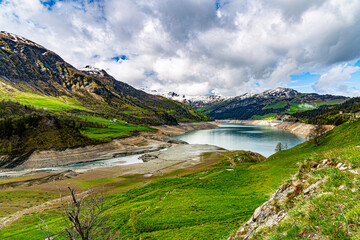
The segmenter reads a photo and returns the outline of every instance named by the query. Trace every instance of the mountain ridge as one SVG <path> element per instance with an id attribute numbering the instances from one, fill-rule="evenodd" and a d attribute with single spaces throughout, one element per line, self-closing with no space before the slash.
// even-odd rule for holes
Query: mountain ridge
<path id="1" fill-rule="evenodd" d="M 247 93 L 233 97 L 224 97 L 216 95 L 206 96 L 189 96 L 178 94 L 174 92 L 161 93 L 154 91 L 150 94 L 156 94 L 187 104 L 216 119 L 225 119 L 254 120 L 272 118 L 278 118 L 284 115 L 288 115 L 300 111 L 308 110 L 317 108 L 323 105 L 333 105 L 341 103 L 349 98 L 348 97 L 331 95 L 330 94 L 322 95 L 315 93 L 301 93 L 293 89 L 278 87 L 278 88 L 267 90 L 259 94 Z"/>
<path id="2" fill-rule="evenodd" d="M 22 98 L 18 95 L 31 94 L 36 95 L 36 97 L 57 98 L 57 100 L 62 101 L 70 108 L 74 111 L 80 108 L 90 114 L 94 114 L 105 115 L 118 118 L 132 123 L 157 125 L 162 124 L 175 124 L 178 122 L 185 122 L 209 120 L 211 119 L 188 106 L 160 97 L 150 95 L 114 78 L 101 69 L 101 74 L 94 74 L 95 72 L 83 71 L 77 69 L 65 61 L 57 54 L 27 39 L 14 34 L 0 31 L 0 99 L 9 99 L 19 101 L 21 104 Z M 31 102 L 31 98 L 25 99 Z M 68 102 L 74 102 L 73 106 Z"/>

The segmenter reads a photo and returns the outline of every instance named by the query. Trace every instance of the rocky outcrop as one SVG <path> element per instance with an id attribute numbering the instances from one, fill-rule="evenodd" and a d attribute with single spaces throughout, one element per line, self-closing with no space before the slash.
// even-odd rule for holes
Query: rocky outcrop
<path id="1" fill-rule="evenodd" d="M 271 227 L 278 224 L 287 217 L 287 212 L 285 209 L 291 209 L 296 204 L 295 202 L 300 199 L 307 200 L 318 195 L 323 193 L 320 184 L 326 180 L 325 178 L 314 182 L 312 171 L 317 171 L 327 169 L 337 169 L 341 171 L 350 173 L 357 176 L 359 173 L 357 169 L 353 169 L 347 164 L 333 160 L 324 159 L 319 161 L 308 160 L 303 163 L 298 173 L 296 173 L 292 180 L 282 185 L 270 198 L 270 199 L 255 210 L 251 218 L 239 229 L 235 235 L 230 237 L 229 240 L 240 239 L 251 239 L 261 229 L 265 227 Z M 338 189 L 345 189 L 346 185 L 340 185 Z M 350 191 L 355 192 L 354 186 Z M 309 239 L 318 239 L 310 236 Z"/>
<path id="2" fill-rule="evenodd" d="M 301 123 L 287 122 L 285 122 L 277 120 L 220 120 L 217 122 L 224 123 L 241 123 L 250 125 L 263 126 L 270 126 L 286 130 L 294 134 L 299 135 L 303 137 L 307 137 L 311 131 L 313 128 L 314 130 L 314 125 Z M 331 125 L 325 125 L 325 126 L 327 130 L 328 131 L 332 130 L 335 126 Z"/>
<path id="3" fill-rule="evenodd" d="M 271 197 L 268 201 L 256 209 L 253 215 L 247 223 L 242 227 L 238 231 L 235 236 L 229 238 L 230 240 L 235 239 L 248 239 L 252 237 L 257 230 L 261 227 L 270 227 L 279 223 L 282 219 L 286 217 L 287 213 L 286 211 L 277 207 L 277 203 L 283 201 L 287 198 L 289 194 L 293 193 L 295 189 L 291 184 L 283 184 Z"/>

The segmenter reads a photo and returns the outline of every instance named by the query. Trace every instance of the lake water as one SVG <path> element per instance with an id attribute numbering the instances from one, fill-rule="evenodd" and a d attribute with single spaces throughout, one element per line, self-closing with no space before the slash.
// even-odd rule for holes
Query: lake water
<path id="1" fill-rule="evenodd" d="M 275 153 L 275 148 L 278 142 L 285 144 L 290 148 L 305 141 L 305 139 L 281 129 L 265 126 L 254 126 L 239 124 L 222 124 L 219 129 L 197 130 L 172 137 L 188 142 L 190 144 L 206 144 L 215 145 L 230 150 L 248 150 L 259 153 L 267 157 Z M 102 167 L 108 167 L 120 165 L 125 165 L 129 164 L 142 163 L 143 161 L 139 158 L 142 154 L 135 155 L 120 157 L 112 159 L 86 163 L 82 163 L 60 167 L 56 167 L 36 169 L 29 169 L 17 171 L 4 172 L 0 172 L 0 179 L 4 179 L 32 173 L 39 171 L 55 171 L 71 169 L 73 170 L 80 169 L 92 169 Z"/>
<path id="2" fill-rule="evenodd" d="M 305 139 L 284 130 L 268 126 L 256 126 L 240 124 L 223 124 L 219 126 L 221 128 L 205 130 L 196 130 L 183 134 L 172 137 L 188 142 L 190 144 L 209 144 L 218 146 L 230 150 L 247 150 L 259 153 L 267 157 L 275 153 L 275 148 L 278 142 L 285 144 L 290 148 L 305 141 Z"/>

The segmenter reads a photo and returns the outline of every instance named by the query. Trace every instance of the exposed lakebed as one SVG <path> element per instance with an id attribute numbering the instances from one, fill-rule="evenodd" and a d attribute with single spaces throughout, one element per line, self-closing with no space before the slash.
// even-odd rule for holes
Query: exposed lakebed
<path id="1" fill-rule="evenodd" d="M 165 156 L 169 157 L 168 154 L 181 154 L 184 159 L 189 158 L 194 158 L 196 152 L 198 156 L 202 152 L 211 151 L 216 150 L 211 147 L 204 147 L 204 144 L 214 145 L 229 150 L 247 150 L 259 153 L 267 157 L 275 152 L 275 147 L 278 142 L 285 144 L 290 148 L 306 140 L 299 136 L 293 134 L 287 131 L 267 126 L 256 126 L 240 124 L 229 124 L 225 123 L 214 129 L 199 130 L 195 130 L 182 134 L 174 136 L 172 137 L 174 138 L 188 142 L 190 144 L 199 144 L 197 145 L 189 146 L 181 151 L 172 150 Z M 82 163 L 59 167 L 35 169 L 28 169 L 19 171 L 5 172 L 0 173 L 0 179 L 30 174 L 38 172 L 48 172 L 70 170 L 85 171 L 101 167 L 110 167 L 114 166 L 143 163 L 143 161 L 139 158 L 145 154 L 136 154 L 112 159 L 93 162 Z M 171 158 L 177 159 L 180 156 L 172 156 Z M 199 148 L 197 152 L 197 147 Z"/>

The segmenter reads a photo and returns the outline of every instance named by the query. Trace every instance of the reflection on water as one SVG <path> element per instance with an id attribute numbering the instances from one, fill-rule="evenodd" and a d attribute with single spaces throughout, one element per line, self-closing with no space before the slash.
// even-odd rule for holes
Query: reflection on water
<path id="1" fill-rule="evenodd" d="M 266 126 L 254 126 L 239 124 L 223 124 L 219 127 L 221 128 L 205 130 L 197 130 L 175 136 L 173 137 L 178 139 L 183 140 L 191 144 L 209 144 L 219 146 L 229 150 L 248 150 L 259 153 L 265 156 L 271 156 L 275 151 L 275 147 L 278 142 L 285 144 L 290 148 L 305 141 L 305 139 L 284 130 Z"/>

